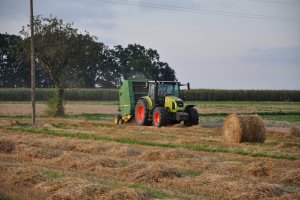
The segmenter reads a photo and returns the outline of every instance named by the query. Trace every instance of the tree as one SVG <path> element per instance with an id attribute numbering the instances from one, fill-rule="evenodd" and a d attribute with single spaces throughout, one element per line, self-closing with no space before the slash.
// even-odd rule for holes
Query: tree
<path id="1" fill-rule="evenodd" d="M 96 74 L 96 82 L 100 87 L 107 88 L 116 88 L 121 85 L 121 79 L 122 77 L 121 70 L 117 62 L 118 58 L 114 56 L 114 51 L 110 49 L 106 46 L 105 45 L 101 52 L 101 55 L 99 61 L 99 66 L 98 70 Z"/>
<path id="2" fill-rule="evenodd" d="M 44 18 L 38 15 L 34 20 L 35 44 L 37 61 L 40 63 L 42 68 L 47 71 L 54 85 L 55 91 L 55 97 L 56 99 L 54 115 L 63 115 L 64 113 L 63 101 L 64 89 L 70 80 L 70 78 L 81 77 L 79 73 L 85 73 L 85 71 L 77 71 L 78 68 L 82 69 L 82 65 L 86 67 L 87 60 L 89 56 L 93 56 L 95 50 L 91 50 L 91 48 L 102 47 L 99 45 L 95 45 L 94 38 L 87 33 L 83 34 L 77 32 L 79 31 L 71 26 L 73 25 L 68 23 L 65 24 L 62 20 L 55 17 Z M 20 33 L 25 36 L 25 38 L 29 39 L 28 25 L 26 30 L 24 26 Z M 72 82 L 84 82 L 85 80 L 78 79 Z"/>
<path id="3" fill-rule="evenodd" d="M 157 80 L 175 81 L 175 71 L 171 68 L 170 68 L 168 64 L 160 61 L 160 57 L 157 51 L 152 49 L 147 49 L 143 46 L 136 44 L 129 44 L 125 49 L 121 45 L 115 46 L 114 51 L 115 57 L 122 75 L 122 79 L 127 79 L 136 77 Z"/>
<path id="4" fill-rule="evenodd" d="M 18 59 L 17 53 L 19 44 L 22 40 L 21 36 L 11 35 L 7 34 L 0 34 L 0 87 L 25 87 L 30 85 L 30 76 L 26 76 L 30 74 L 30 67 L 28 67 L 28 63 L 26 59 Z"/>

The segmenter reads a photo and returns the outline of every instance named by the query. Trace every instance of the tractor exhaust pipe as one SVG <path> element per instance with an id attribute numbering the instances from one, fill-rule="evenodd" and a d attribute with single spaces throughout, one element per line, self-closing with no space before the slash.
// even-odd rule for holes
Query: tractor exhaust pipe
<path id="1" fill-rule="evenodd" d="M 158 84 L 156 80 L 155 81 L 154 93 L 153 102 L 153 103 L 154 108 L 157 104 L 158 92 Z"/>

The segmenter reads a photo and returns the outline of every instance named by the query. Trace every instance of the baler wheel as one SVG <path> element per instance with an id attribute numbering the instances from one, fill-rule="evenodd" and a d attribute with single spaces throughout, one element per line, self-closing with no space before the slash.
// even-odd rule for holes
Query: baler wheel
<path id="1" fill-rule="evenodd" d="M 115 116 L 114 119 L 114 124 L 122 124 L 122 116 L 119 114 Z"/>

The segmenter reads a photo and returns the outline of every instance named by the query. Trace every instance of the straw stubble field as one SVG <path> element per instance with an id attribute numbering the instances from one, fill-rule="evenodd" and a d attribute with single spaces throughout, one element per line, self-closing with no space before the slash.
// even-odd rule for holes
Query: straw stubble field
<path id="1" fill-rule="evenodd" d="M 289 129 L 298 126 L 300 122 L 264 120 L 267 125 L 267 137 L 265 143 L 252 143 L 230 144 L 223 142 L 222 128 L 218 126 L 211 126 L 212 119 L 205 118 L 200 122 L 200 126 L 184 127 L 180 125 L 159 128 L 151 127 L 140 127 L 132 124 L 122 125 L 113 125 L 110 115 L 101 114 L 93 117 L 84 115 L 68 115 L 63 118 L 51 118 L 44 116 L 39 116 L 37 123 L 34 127 L 30 125 L 30 118 L 25 116 L 9 117 L 1 116 L 0 121 L 0 197 L 4 197 L 23 199 L 189 199 L 300 199 L 300 140 L 297 128 Z M 214 110 L 213 105 L 209 110 Z M 216 124 L 220 124 L 218 118 Z"/>

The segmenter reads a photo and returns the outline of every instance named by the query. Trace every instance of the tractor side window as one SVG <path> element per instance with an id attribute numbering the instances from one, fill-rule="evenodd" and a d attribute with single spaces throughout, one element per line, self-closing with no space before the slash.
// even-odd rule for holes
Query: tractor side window
<path id="1" fill-rule="evenodd" d="M 154 89 L 155 85 L 153 84 L 149 85 L 149 87 L 148 96 L 153 97 L 154 95 Z"/>

